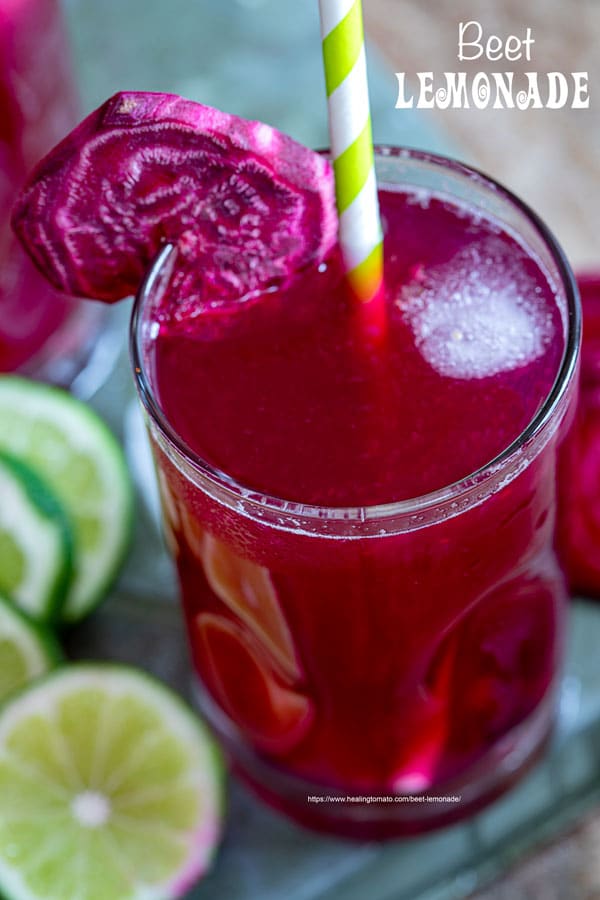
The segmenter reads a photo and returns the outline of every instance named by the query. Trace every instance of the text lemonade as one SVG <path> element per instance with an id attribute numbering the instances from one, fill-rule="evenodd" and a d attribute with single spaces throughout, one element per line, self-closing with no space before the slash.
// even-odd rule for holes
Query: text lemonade
<path id="1" fill-rule="evenodd" d="M 483 109 L 490 107 L 497 109 L 559 109 L 569 106 L 574 109 L 589 109 L 588 72 L 572 72 L 567 74 L 557 71 L 542 73 L 532 71 L 517 73 L 512 71 L 494 72 L 444 72 L 441 80 L 437 80 L 433 71 L 416 73 L 418 84 L 417 100 L 406 84 L 406 72 L 395 72 L 398 83 L 397 109 L 413 108 L 466 109 L 470 108 Z M 535 41 L 528 27 L 524 39 L 511 34 L 504 42 L 498 35 L 491 35 L 483 42 L 483 28 L 479 22 L 473 20 L 466 23 L 459 22 L 458 61 L 473 61 L 483 57 L 491 61 L 531 61 L 531 49 Z"/>

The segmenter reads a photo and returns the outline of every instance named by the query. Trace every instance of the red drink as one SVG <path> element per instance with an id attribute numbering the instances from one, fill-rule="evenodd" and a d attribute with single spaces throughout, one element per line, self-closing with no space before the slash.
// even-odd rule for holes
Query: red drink
<path id="1" fill-rule="evenodd" d="M 180 317 L 163 279 L 150 281 L 138 305 L 138 363 L 158 464 L 169 538 L 176 557 L 195 666 L 203 686 L 203 706 L 245 777 L 271 802 L 305 823 L 369 837 L 418 830 L 458 817 L 506 787 L 538 752 L 550 728 L 552 688 L 560 649 L 566 591 L 553 551 L 556 452 L 573 390 L 578 327 L 571 277 L 552 239 L 514 200 L 461 167 L 412 153 L 380 158 L 381 205 L 386 236 L 387 333 L 379 342 L 366 339 L 360 313 L 346 291 L 337 254 L 318 270 L 304 272 L 287 288 L 235 306 Z M 462 796 L 462 802 L 399 803 L 393 797 L 422 793 Z M 340 795 L 343 802 L 309 802 L 308 796 Z M 444 196 L 432 194 L 445 167 Z M 355 802 L 356 795 L 377 796 L 380 802 Z"/>
<path id="2" fill-rule="evenodd" d="M 11 371 L 25 366 L 36 373 L 51 374 L 46 370 L 51 360 L 61 357 L 61 371 L 68 371 L 63 358 L 76 351 L 88 332 L 94 310 L 84 310 L 74 301 L 54 291 L 32 265 L 11 231 L 9 223 L 10 211 L 17 193 L 29 170 L 76 121 L 78 111 L 65 34 L 58 0 L 4 0 L 0 9 L 0 371 Z"/>

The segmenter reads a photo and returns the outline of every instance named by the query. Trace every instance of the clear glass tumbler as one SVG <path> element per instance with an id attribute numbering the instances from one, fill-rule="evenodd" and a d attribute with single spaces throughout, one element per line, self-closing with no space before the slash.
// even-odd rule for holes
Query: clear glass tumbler
<path id="1" fill-rule="evenodd" d="M 381 148 L 376 155 L 379 185 L 390 189 L 405 185 L 443 194 L 494 220 L 518 239 L 554 283 L 563 325 L 564 352 L 553 386 L 522 433 L 494 459 L 469 476 L 426 495 L 373 507 L 327 508 L 260 495 L 191 452 L 158 399 L 154 365 L 159 304 L 177 262 L 174 250 L 166 246 L 150 271 L 134 308 L 131 342 L 135 376 L 153 448 L 161 491 L 166 535 L 177 564 L 201 708 L 228 751 L 235 768 L 263 799 L 305 825 L 347 835 L 374 838 L 413 833 L 442 825 L 470 813 L 509 787 L 537 758 L 551 732 L 556 675 L 561 657 L 567 596 L 564 578 L 554 553 L 557 453 L 571 421 L 577 383 L 580 317 L 576 284 L 558 244 L 536 215 L 497 183 L 456 162 L 415 151 Z"/>

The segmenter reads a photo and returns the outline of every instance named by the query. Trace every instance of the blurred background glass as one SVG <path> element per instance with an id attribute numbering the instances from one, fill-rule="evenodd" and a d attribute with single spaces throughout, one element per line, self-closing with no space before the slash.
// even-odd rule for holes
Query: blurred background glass
<path id="1" fill-rule="evenodd" d="M 68 385 L 89 359 L 94 333 L 99 325 L 100 311 L 89 304 L 83 305 L 54 291 L 37 272 L 12 234 L 9 221 L 11 208 L 20 185 L 30 169 L 79 119 L 79 102 L 59 0 L 4 0 L 0 7 L 0 371 L 21 370 Z"/>

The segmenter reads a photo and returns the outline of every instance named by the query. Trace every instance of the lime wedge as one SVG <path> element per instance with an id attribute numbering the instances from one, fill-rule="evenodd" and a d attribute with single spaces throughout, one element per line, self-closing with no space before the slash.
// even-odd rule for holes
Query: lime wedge
<path id="1" fill-rule="evenodd" d="M 0 712 L 0 892 L 13 900 L 166 900 L 181 896 L 208 868 L 220 835 L 223 809 L 223 767 L 216 747 L 204 726 L 178 698 L 162 685 L 141 672 L 114 664 L 80 664 L 59 669 L 13 698 Z"/>
<path id="2" fill-rule="evenodd" d="M 56 618 L 65 599 L 72 571 L 72 537 L 65 514 L 50 489 L 29 466 L 0 451 L 0 590 L 33 618 L 44 621 Z"/>
<path id="3" fill-rule="evenodd" d="M 83 617 L 103 597 L 115 576 L 128 545 L 132 518 L 132 490 L 124 456 L 112 433 L 91 409 L 62 390 L 14 376 L 0 377 L 0 447 L 23 460 L 47 482 L 68 515 L 74 537 L 74 575 L 61 615 L 65 621 L 75 621 Z"/>
<path id="4" fill-rule="evenodd" d="M 33 679 L 49 671 L 61 658 L 60 648 L 51 634 L 28 618 L 0 596 L 0 702 Z"/>

